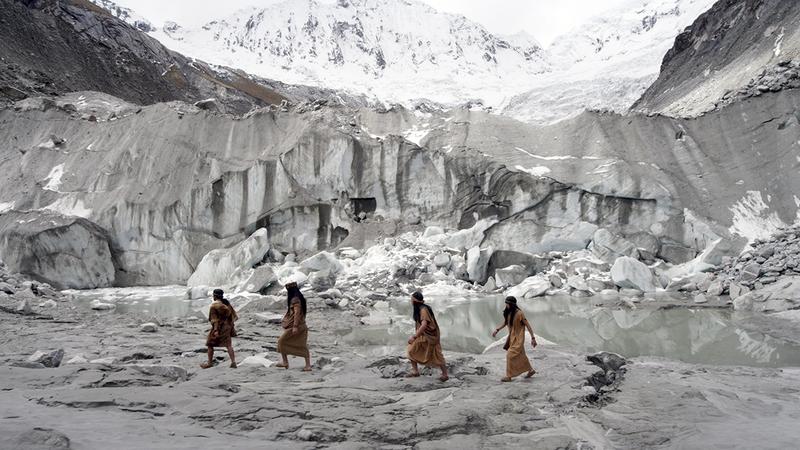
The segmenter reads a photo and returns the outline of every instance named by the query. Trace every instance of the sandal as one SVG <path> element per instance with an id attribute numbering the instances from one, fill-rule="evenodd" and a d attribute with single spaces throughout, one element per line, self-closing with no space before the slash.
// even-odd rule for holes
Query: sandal
<path id="1" fill-rule="evenodd" d="M 405 375 L 405 378 L 413 378 L 421 376 L 419 372 L 410 372 Z"/>
<path id="2" fill-rule="evenodd" d="M 230 368 L 234 368 L 234 369 L 238 367 L 238 365 L 234 362 L 235 363 L 231 363 Z"/>
<path id="3" fill-rule="evenodd" d="M 200 365 L 200 367 L 203 369 L 207 369 L 213 366 L 213 364 L 206 362 L 205 362 Z"/>
<path id="4" fill-rule="evenodd" d="M 537 373 L 536 370 L 532 369 L 525 375 L 525 378 L 530 378 L 535 374 Z"/>
<path id="5" fill-rule="evenodd" d="M 304 372 L 311 372 L 312 370 L 312 368 L 310 367 L 305 367 L 301 370 Z"/>

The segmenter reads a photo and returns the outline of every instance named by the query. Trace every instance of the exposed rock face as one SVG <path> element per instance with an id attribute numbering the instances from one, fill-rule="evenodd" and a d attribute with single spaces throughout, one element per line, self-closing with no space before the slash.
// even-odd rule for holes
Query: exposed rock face
<path id="1" fill-rule="evenodd" d="M 726 0 L 718 2 L 675 39 L 675 45 L 664 57 L 659 77 L 632 108 L 647 112 L 657 112 L 675 116 L 694 116 L 713 109 L 720 105 L 762 94 L 800 86 L 800 74 L 792 60 L 797 60 L 800 53 L 800 10 L 794 0 Z"/>
<path id="2" fill-rule="evenodd" d="M 400 230 L 410 216 L 456 228 L 468 228 L 481 219 L 494 218 L 485 232 L 476 235 L 481 247 L 534 254 L 552 250 L 584 249 L 600 227 L 626 239 L 652 234 L 655 245 L 679 244 L 699 251 L 721 236 L 760 228 L 751 225 L 764 220 L 794 220 L 797 209 L 791 194 L 800 182 L 786 167 L 792 167 L 789 154 L 752 166 L 758 155 L 736 153 L 722 141 L 759 139 L 756 150 L 768 155 L 770 145 L 796 145 L 799 129 L 792 123 L 777 134 L 750 125 L 752 117 L 771 112 L 749 112 L 746 124 L 741 114 L 728 109 L 702 123 L 672 121 L 668 119 L 589 114 L 548 127 L 534 127 L 487 114 L 460 111 L 429 135 L 425 149 L 390 133 L 419 119 L 401 109 L 379 114 L 369 110 L 326 108 L 315 111 L 264 112 L 236 120 L 179 104 L 157 104 L 114 121 L 94 122 L 27 100 L 15 110 L 0 110 L 0 140 L 15 149 L 1 164 L 5 174 L 21 173 L 22 177 L 0 176 L 4 202 L 24 211 L 43 207 L 86 217 L 108 232 L 119 266 L 117 284 L 166 284 L 186 281 L 207 251 L 235 244 L 257 228 L 267 228 L 272 245 L 282 252 L 310 253 L 332 248 L 367 229 Z M 388 135 L 384 139 L 367 136 L 341 120 L 356 113 L 365 126 Z M 761 99 L 763 108 L 794 105 L 798 99 L 786 93 L 779 98 Z M 739 162 L 729 168 L 703 156 L 710 147 L 726 149 L 722 160 Z M 515 168 L 545 164 L 551 171 L 547 179 Z M 753 209 L 749 190 L 757 190 L 764 206 Z M 587 145 L 577 130 L 596 129 Z M 459 152 L 436 151 L 449 145 L 465 147 Z M 626 162 L 656 158 L 651 166 Z M 780 183 L 762 184 L 761 172 Z M 482 283 L 491 273 L 483 272 L 471 278 Z M 674 132 L 684 127 L 685 136 L 676 142 Z M 148 125 L 155 121 L 164 124 L 157 131 Z M 741 177 L 742 183 L 730 185 L 730 177 Z"/>
<path id="3" fill-rule="evenodd" d="M 635 258 L 639 258 L 639 252 L 633 243 L 619 236 L 617 236 L 604 229 L 598 229 L 593 236 L 591 244 L 591 250 L 596 256 L 608 263 L 613 263 L 618 257 L 625 256 Z"/>
<path id="4" fill-rule="evenodd" d="M 193 61 L 168 50 L 155 40 L 113 16 L 109 12 L 86 1 L 57 2 L 50 0 L 31 2 L 4 0 L 0 3 L 0 12 L 4 25 L 0 31 L 0 56 L 3 60 L 0 64 L 0 102 L 19 100 L 30 95 L 55 94 L 74 91 L 92 90 L 105 92 L 138 104 L 146 104 L 174 100 L 196 101 L 211 97 L 221 97 L 224 110 L 243 113 L 255 106 L 278 104 L 285 98 L 275 91 L 233 71 L 216 71 L 200 61 Z"/>
<path id="5" fill-rule="evenodd" d="M 51 212 L 32 212 L 28 213 L 10 212 L 0 215 L 0 254 L 10 271 L 25 274 L 60 289 L 69 288 L 83 289 L 110 286 L 115 282 L 115 266 L 108 240 L 105 231 L 86 219 L 66 216 Z"/>

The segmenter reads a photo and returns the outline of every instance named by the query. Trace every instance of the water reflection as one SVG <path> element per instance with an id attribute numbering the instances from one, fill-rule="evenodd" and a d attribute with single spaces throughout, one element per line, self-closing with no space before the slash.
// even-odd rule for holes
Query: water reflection
<path id="1" fill-rule="evenodd" d="M 544 299 L 525 300 L 520 302 L 537 334 L 550 341 L 586 352 L 611 351 L 630 357 L 643 356 L 655 356 L 695 363 L 721 365 L 782 366 L 800 366 L 800 346 L 742 326 L 743 315 L 735 314 L 728 310 L 704 309 L 617 309 L 594 306 L 591 301 L 569 297 L 549 297 Z M 494 341 L 490 335 L 491 330 L 502 322 L 503 297 L 494 296 L 468 299 L 431 298 L 427 302 L 433 307 L 442 330 L 443 347 L 447 350 L 474 353 L 480 353 Z M 413 330 L 410 305 L 403 300 L 390 304 L 388 310 L 376 313 L 371 320 L 376 323 L 350 332 L 343 338 L 349 343 L 370 348 L 376 353 L 402 353 L 404 342 Z"/>

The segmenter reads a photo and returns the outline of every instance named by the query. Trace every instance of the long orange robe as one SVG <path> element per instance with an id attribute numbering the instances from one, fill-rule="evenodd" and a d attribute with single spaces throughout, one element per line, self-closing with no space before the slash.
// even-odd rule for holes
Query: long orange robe
<path id="1" fill-rule="evenodd" d="M 277 344 L 277 352 L 284 354 L 305 357 L 309 357 L 309 352 L 307 343 L 308 337 L 308 328 L 305 321 L 305 316 L 302 312 L 300 299 L 294 298 L 291 303 L 291 308 L 285 315 L 282 321 L 284 327 L 284 331 Z M 298 332 L 292 335 L 292 328 L 297 328 Z"/>
<path id="2" fill-rule="evenodd" d="M 519 375 L 533 370 L 525 351 L 525 346 L 526 326 L 527 320 L 522 310 L 518 308 L 509 327 L 506 376 L 512 378 Z"/>
<path id="3" fill-rule="evenodd" d="M 407 353 L 409 359 L 423 365 L 430 367 L 439 367 L 445 364 L 440 341 L 440 331 L 437 323 L 431 316 L 427 308 L 422 307 L 420 313 L 420 321 L 416 325 L 417 332 L 423 321 L 427 321 L 428 324 L 423 334 L 408 345 Z"/>

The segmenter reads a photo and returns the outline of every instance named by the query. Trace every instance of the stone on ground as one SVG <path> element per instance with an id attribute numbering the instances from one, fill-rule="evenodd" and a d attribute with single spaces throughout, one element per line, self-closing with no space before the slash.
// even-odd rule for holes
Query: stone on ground
<path id="1" fill-rule="evenodd" d="M 140 325 L 139 329 L 141 332 L 152 333 L 157 332 L 159 327 L 156 323 L 148 322 L 150 323 L 145 323 L 141 325 Z"/>
<path id="2" fill-rule="evenodd" d="M 29 357 L 27 361 L 33 363 L 39 363 L 45 367 L 52 368 L 59 367 L 63 359 L 65 353 L 63 349 L 59 349 L 48 353 L 38 351 Z"/>

